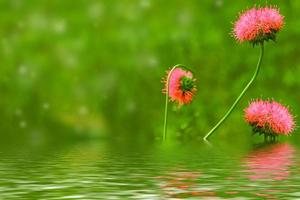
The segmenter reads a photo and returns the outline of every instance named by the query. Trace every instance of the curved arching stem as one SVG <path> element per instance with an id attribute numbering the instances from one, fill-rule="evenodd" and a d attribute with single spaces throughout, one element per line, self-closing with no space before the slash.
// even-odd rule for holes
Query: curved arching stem
<path id="1" fill-rule="evenodd" d="M 261 65 L 264 53 L 264 46 L 263 42 L 261 43 L 260 44 L 260 54 L 259 59 L 257 64 L 256 69 L 250 81 L 249 82 L 237 98 L 233 104 L 227 112 L 215 126 L 207 133 L 203 139 L 206 140 L 211 136 L 214 132 L 228 117 L 232 112 L 237 105 L 248 89 L 252 84 L 256 78 L 260 70 Z"/>
<path id="2" fill-rule="evenodd" d="M 179 67 L 188 68 L 186 67 L 185 66 L 181 64 L 176 64 L 178 65 L 173 66 L 169 72 L 167 76 L 166 83 L 166 92 L 165 105 L 164 122 L 163 139 L 163 141 L 165 141 L 167 136 L 167 125 L 168 111 L 169 95 L 169 85 L 170 77 L 172 73 L 175 69 Z"/>

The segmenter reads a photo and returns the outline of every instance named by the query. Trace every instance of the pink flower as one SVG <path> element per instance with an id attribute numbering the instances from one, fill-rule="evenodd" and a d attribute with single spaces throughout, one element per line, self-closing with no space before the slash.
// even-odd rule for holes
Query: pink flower
<path id="1" fill-rule="evenodd" d="M 238 20 L 235 23 L 233 31 L 234 37 L 240 42 L 248 41 L 254 44 L 260 43 L 264 41 L 264 40 L 268 41 L 269 39 L 274 40 L 277 32 L 283 27 L 284 23 L 284 18 L 279 12 L 278 8 L 274 7 L 265 7 L 261 8 L 253 8 L 246 11 L 240 15 Z"/>
<path id="2" fill-rule="evenodd" d="M 169 80 L 169 96 L 171 99 L 171 101 L 177 101 L 180 105 L 184 104 L 188 104 L 191 102 L 194 95 L 196 91 L 195 83 L 195 79 L 193 78 L 193 74 L 189 71 L 184 70 L 181 68 L 176 68 L 171 72 Z M 165 83 L 165 87 L 163 90 L 164 94 L 166 92 L 167 84 L 167 78 L 165 78 L 164 83 Z M 167 75 L 168 76 L 170 72 L 168 70 Z"/>
<path id="3" fill-rule="evenodd" d="M 253 128 L 254 132 L 262 134 L 275 136 L 280 135 L 289 135 L 293 131 L 295 127 L 295 123 L 293 117 L 287 108 L 279 103 L 274 101 L 264 101 L 259 99 L 251 102 L 248 107 L 244 110 L 245 114 L 244 116 L 247 123 L 249 123 Z"/>

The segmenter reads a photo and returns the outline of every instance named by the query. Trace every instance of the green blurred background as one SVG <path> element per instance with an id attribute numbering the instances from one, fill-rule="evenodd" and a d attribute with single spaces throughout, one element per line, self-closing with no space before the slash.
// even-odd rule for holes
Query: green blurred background
<path id="1" fill-rule="evenodd" d="M 192 104 L 177 110 L 175 106 L 169 112 L 169 136 L 182 140 L 201 139 L 206 133 L 224 114 L 253 74 L 258 59 L 259 47 L 254 48 L 249 44 L 238 44 L 231 36 L 232 25 L 240 12 L 255 5 L 265 5 L 265 1 L 185 0 L 75 0 L 0 0 L 0 124 L 2 141 L 17 141 L 36 144 L 51 141 L 57 142 L 99 138 L 150 140 L 160 140 L 163 124 L 164 96 L 161 92 L 162 86 L 161 80 L 168 68 L 177 63 L 182 63 L 192 68 L 197 79 L 198 92 Z M 215 139 L 250 140 L 251 130 L 243 119 L 243 109 L 251 98 L 273 98 L 290 107 L 294 115 L 299 115 L 300 109 L 299 103 L 300 99 L 298 92 L 300 81 L 300 12 L 300 1 L 267 1 L 278 6 L 285 17 L 285 28 L 278 34 L 276 43 L 271 42 L 267 44 L 261 71 L 255 84 L 249 91 L 230 118 L 214 135 Z M 300 138 L 296 130 L 291 138 Z"/>

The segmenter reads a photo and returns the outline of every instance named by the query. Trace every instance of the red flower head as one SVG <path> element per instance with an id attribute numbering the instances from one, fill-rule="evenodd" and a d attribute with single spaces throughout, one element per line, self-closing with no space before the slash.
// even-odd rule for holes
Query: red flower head
<path id="1" fill-rule="evenodd" d="M 167 81 L 168 78 L 164 78 L 165 88 L 164 87 L 163 91 L 165 94 L 167 90 L 167 87 L 169 84 L 169 91 L 168 91 L 171 101 L 175 101 L 179 103 L 179 105 L 188 104 L 191 102 L 194 95 L 196 91 L 195 80 L 193 76 L 192 72 L 184 70 L 181 68 L 177 67 L 172 71 L 168 71 L 167 73 L 167 77 L 169 76 L 169 83 Z"/>
<path id="2" fill-rule="evenodd" d="M 245 41 L 249 41 L 253 44 L 261 43 L 266 40 L 267 41 L 270 39 L 275 40 L 276 33 L 283 27 L 284 23 L 284 17 L 280 14 L 278 9 L 275 7 L 265 7 L 261 8 L 253 8 L 242 13 L 239 18 L 235 23 L 233 31 L 234 36 L 240 43 Z"/>
<path id="3" fill-rule="evenodd" d="M 287 108 L 279 103 L 274 101 L 264 101 L 259 99 L 251 102 L 248 107 L 244 110 L 245 114 L 245 118 L 246 122 L 250 124 L 253 128 L 254 133 L 258 133 L 263 134 L 275 136 L 280 135 L 289 135 L 293 131 L 295 127 L 295 123 L 293 117 Z"/>

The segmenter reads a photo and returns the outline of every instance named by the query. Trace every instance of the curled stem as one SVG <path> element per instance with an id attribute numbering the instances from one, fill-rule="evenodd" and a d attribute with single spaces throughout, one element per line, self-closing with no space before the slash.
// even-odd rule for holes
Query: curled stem
<path id="1" fill-rule="evenodd" d="M 163 141 L 165 141 L 167 136 L 167 125 L 168 111 L 169 95 L 169 80 L 172 73 L 177 67 L 181 67 L 186 68 L 185 66 L 181 64 L 176 64 L 178 65 L 173 66 L 171 70 L 169 72 L 167 76 L 166 83 L 166 92 L 165 105 L 164 122 L 163 139 Z"/>
<path id="2" fill-rule="evenodd" d="M 263 56 L 264 54 L 264 45 L 262 41 L 260 44 L 260 54 L 259 59 L 257 64 L 256 69 L 251 79 L 243 90 L 237 98 L 233 104 L 227 112 L 215 126 L 207 133 L 203 139 L 206 140 L 213 134 L 216 130 L 228 117 L 232 112 L 237 105 L 238 103 L 244 95 L 248 89 L 252 84 L 256 78 L 260 70 L 261 65 Z"/>

